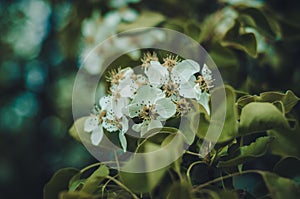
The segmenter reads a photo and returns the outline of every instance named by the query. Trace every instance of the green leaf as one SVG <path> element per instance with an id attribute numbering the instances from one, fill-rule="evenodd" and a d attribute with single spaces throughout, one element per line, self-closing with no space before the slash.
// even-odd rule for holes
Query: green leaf
<path id="1" fill-rule="evenodd" d="M 255 36 L 253 33 L 242 33 L 240 30 L 240 22 L 236 21 L 233 27 L 230 29 L 228 31 L 225 35 L 221 44 L 223 46 L 236 48 L 235 49 L 241 50 L 245 52 L 251 56 L 254 57 L 258 56 L 257 55 L 257 44 Z"/>
<path id="2" fill-rule="evenodd" d="M 237 71 L 238 64 L 238 60 L 237 57 L 231 49 L 222 46 L 218 43 L 215 43 L 211 48 L 211 49 L 209 52 L 209 54 L 212 58 L 216 64 L 222 72 L 222 76 L 223 74 L 223 72 L 227 72 L 226 68 L 227 70 L 228 68 L 228 73 L 232 74 L 235 71 Z"/>
<path id="3" fill-rule="evenodd" d="M 172 185 L 168 192 L 167 199 L 175 199 L 173 198 L 180 199 L 193 199 L 194 197 L 192 193 L 191 192 L 191 188 L 188 184 L 182 183 L 176 183 Z"/>
<path id="4" fill-rule="evenodd" d="M 287 156 L 294 156 L 300 158 L 300 144 L 299 146 L 300 140 L 300 129 L 298 124 L 296 124 L 295 128 L 291 129 L 281 129 L 271 130 L 267 132 L 270 135 L 275 137 L 275 141 L 271 144 L 271 148 L 273 153 L 276 154 L 286 157 Z"/>
<path id="5" fill-rule="evenodd" d="M 69 134 L 76 140 L 79 142 L 91 143 L 90 138 L 90 134 L 84 131 L 84 126 L 85 120 L 89 117 L 82 117 L 78 119 L 74 122 L 74 123 L 69 130 Z"/>
<path id="6" fill-rule="evenodd" d="M 298 199 L 299 197 L 300 191 L 300 187 L 293 181 L 287 178 L 281 177 L 273 173 L 265 171 L 255 170 L 250 170 L 246 171 L 242 171 L 245 172 L 240 175 L 232 177 L 234 178 L 232 179 L 236 181 L 235 186 L 235 188 L 241 189 L 247 188 L 251 192 L 257 197 L 255 198 L 265 198 L 266 196 L 270 196 L 266 198 L 279 199 L 286 199 L 284 198 L 293 199 Z M 256 175 L 253 174 L 258 174 L 261 176 L 265 186 L 261 186 L 259 180 Z M 251 179 L 253 180 L 248 180 Z M 243 184 L 245 185 L 240 185 Z"/>
<path id="7" fill-rule="evenodd" d="M 239 11 L 241 15 L 245 15 L 251 18 L 250 20 L 242 20 L 244 26 L 248 26 L 252 27 L 256 29 L 262 34 L 271 38 L 274 39 L 276 38 L 276 31 L 274 31 L 272 26 L 270 25 L 269 20 L 263 13 L 261 10 L 255 8 L 251 8 L 250 7 L 246 8 L 243 8 L 239 10 Z"/>
<path id="8" fill-rule="evenodd" d="M 257 157 L 263 156 L 267 151 L 269 148 L 270 144 L 273 140 L 274 139 L 273 137 L 265 136 L 266 137 L 261 137 L 259 138 L 254 142 L 247 146 L 244 146 L 240 147 L 240 155 L 225 161 L 219 161 L 218 165 L 216 166 L 221 167 L 229 167 L 239 165 L 251 160 Z"/>
<path id="9" fill-rule="evenodd" d="M 78 169 L 72 168 L 65 168 L 58 170 L 52 177 L 49 182 L 45 185 L 44 190 L 44 199 L 58 199 L 58 193 L 64 190 L 68 190 L 68 188 L 69 180 L 80 171 Z"/>
<path id="10" fill-rule="evenodd" d="M 148 11 L 144 11 L 139 15 L 138 19 L 131 23 L 124 23 L 126 22 L 121 23 L 118 27 L 118 31 L 120 32 L 132 29 L 144 27 L 153 27 L 159 24 L 165 20 L 165 18 L 162 14 L 155 12 Z"/>
<path id="11" fill-rule="evenodd" d="M 128 187 L 135 192 L 142 192 L 140 193 L 150 192 L 156 187 L 157 187 L 163 177 L 171 164 L 180 157 L 184 150 L 183 148 L 184 144 L 184 137 L 178 129 L 165 127 L 162 129 L 160 129 L 158 133 L 144 141 L 139 146 L 137 153 L 137 157 L 133 155 L 131 159 L 122 167 L 122 171 L 119 173 L 121 181 Z M 134 168 L 138 168 L 139 170 L 134 170 Z M 162 136 L 160 135 L 164 135 L 161 141 Z M 141 170 L 144 171 L 141 174 Z M 138 182 L 144 182 L 142 183 L 136 183 Z M 176 167 L 176 161 L 175 164 Z"/>
<path id="12" fill-rule="evenodd" d="M 184 31 L 185 31 L 183 26 L 181 25 L 187 20 L 180 18 L 177 18 L 173 19 L 169 19 L 165 22 L 163 27 L 166 28 L 174 30 L 180 32 L 184 33 Z"/>
<path id="13" fill-rule="evenodd" d="M 248 104 L 242 109 L 240 118 L 239 133 L 241 135 L 243 135 L 256 132 L 261 132 L 272 129 L 283 129 L 281 128 L 287 129 L 289 128 L 289 124 L 287 120 L 283 114 L 271 103 L 261 102 L 253 102 Z"/>
<path id="14" fill-rule="evenodd" d="M 229 86 L 225 86 L 226 98 L 225 102 L 224 100 L 220 101 L 215 108 L 216 111 L 211 114 L 215 114 L 217 119 L 218 118 L 225 114 L 225 120 L 223 128 L 219 138 L 218 137 L 218 142 L 225 142 L 230 140 L 236 137 L 238 133 L 238 121 L 237 108 L 235 104 L 236 96 L 233 88 Z M 205 118 L 203 114 L 201 114 L 198 132 L 197 134 L 199 138 L 204 138 L 206 135 L 209 125 L 220 125 L 218 121 L 212 120 L 209 122 L 207 118 Z M 223 88 L 216 88 L 212 93 L 212 97 L 218 98 L 221 93 Z M 226 107 L 226 111 L 225 113 L 223 112 L 225 107 Z M 216 140 L 212 140 L 210 141 L 214 141 Z"/>
<path id="15" fill-rule="evenodd" d="M 298 199 L 300 194 L 300 188 L 291 180 L 287 178 L 276 176 L 278 175 L 268 172 L 260 172 L 265 182 L 265 184 L 269 191 L 270 195 L 272 199 L 286 199 L 284 198 L 293 199 Z"/>
<path id="16" fill-rule="evenodd" d="M 273 103 L 277 101 L 281 101 L 283 104 L 285 112 L 286 113 L 290 112 L 293 108 L 298 102 L 300 100 L 292 91 L 288 90 L 286 93 L 274 92 L 275 91 L 265 92 L 261 93 L 259 96 L 253 95 L 246 95 L 239 98 L 237 102 L 240 107 L 243 107 L 251 102 L 268 102 Z"/>
<path id="17" fill-rule="evenodd" d="M 162 149 L 160 145 L 150 142 L 146 142 L 143 146 L 143 153 L 149 153 L 154 152 L 153 154 L 144 157 L 144 159 L 138 159 L 133 157 L 130 161 L 129 160 L 123 168 L 125 171 L 127 167 L 128 168 L 135 168 L 143 166 L 146 168 L 144 173 L 133 173 L 121 171 L 119 172 L 120 178 L 123 184 L 128 187 L 135 192 L 142 192 L 140 193 L 150 192 L 157 186 L 164 175 L 168 168 L 166 167 L 157 170 L 151 171 L 156 167 L 157 161 L 164 161 L 171 155 L 167 153 L 168 151 L 163 150 L 159 153 L 155 153 L 156 150 Z M 145 172 L 150 170 L 151 172 Z"/>
<path id="18" fill-rule="evenodd" d="M 199 41 L 200 33 L 201 31 L 200 26 L 197 21 L 192 20 L 187 23 L 185 23 L 184 29 L 184 33 L 191 37 L 192 38 L 197 41 Z"/>
<path id="19" fill-rule="evenodd" d="M 181 117 L 180 125 L 179 128 L 180 132 L 184 137 L 187 144 L 191 145 L 193 142 L 195 138 L 195 135 L 197 131 L 199 123 L 200 116 L 199 113 L 199 104 L 195 101 L 191 101 L 192 108 L 190 112 L 187 114 Z"/>
<path id="20" fill-rule="evenodd" d="M 109 175 L 109 170 L 107 166 L 103 165 L 102 165 L 88 178 L 87 179 L 84 184 L 81 190 L 81 192 L 83 192 L 91 194 L 95 192 L 100 184 L 105 178 L 105 177 Z"/>
<path id="21" fill-rule="evenodd" d="M 99 197 L 99 199 L 102 197 L 98 196 L 94 196 L 86 193 L 80 192 L 61 192 L 59 195 L 59 199 L 98 199 Z"/>

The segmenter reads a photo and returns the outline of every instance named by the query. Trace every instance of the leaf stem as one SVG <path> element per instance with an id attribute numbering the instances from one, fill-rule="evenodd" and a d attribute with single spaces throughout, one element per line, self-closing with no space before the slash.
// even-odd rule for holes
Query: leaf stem
<path id="1" fill-rule="evenodd" d="M 260 171 L 256 170 L 245 170 L 247 171 L 238 172 L 234 173 L 224 176 L 219 177 L 214 179 L 210 181 L 197 186 L 193 188 L 193 192 L 199 191 L 201 189 L 207 186 L 217 182 L 225 180 L 225 179 L 240 175 L 252 173 L 261 173 Z"/>
<path id="2" fill-rule="evenodd" d="M 200 158 L 200 155 L 197 153 L 196 153 L 189 151 L 185 151 L 186 154 L 188 154 L 196 156 Z"/>
<path id="3" fill-rule="evenodd" d="M 197 162 L 193 162 L 188 168 L 186 172 L 186 174 L 188 181 L 190 184 L 191 186 L 192 184 L 192 183 L 190 175 L 191 169 L 196 165 L 201 163 L 205 163 L 205 161 L 195 161 Z"/>
<path id="4" fill-rule="evenodd" d="M 117 185 L 121 187 L 129 193 L 130 193 L 133 198 L 136 199 L 140 199 L 136 196 L 138 195 L 136 195 L 127 187 L 122 183 L 113 177 L 109 176 L 106 176 L 106 178 L 110 180 L 111 181 L 112 181 L 117 184 Z"/>

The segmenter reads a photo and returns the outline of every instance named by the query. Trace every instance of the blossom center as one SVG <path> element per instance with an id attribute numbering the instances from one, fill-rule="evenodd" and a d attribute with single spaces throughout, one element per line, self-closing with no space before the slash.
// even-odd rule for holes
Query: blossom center
<path id="1" fill-rule="evenodd" d="M 121 68 L 119 68 L 115 70 L 112 70 L 109 72 L 107 78 L 106 76 L 107 81 L 108 81 L 113 85 L 118 85 L 120 81 L 121 80 L 125 78 L 124 73 L 122 73 Z"/>
<path id="2" fill-rule="evenodd" d="M 197 84 L 198 84 L 201 91 L 202 92 L 207 91 L 205 92 L 209 92 L 209 90 L 212 86 L 211 85 L 212 81 L 207 81 L 203 78 L 204 77 L 200 75 L 196 78 L 198 79 L 194 82 Z"/>
<path id="3" fill-rule="evenodd" d="M 103 121 L 103 119 L 106 115 L 106 111 L 104 110 L 103 110 L 101 112 L 100 110 L 99 116 L 98 114 L 99 123 L 100 125 Z"/>
<path id="4" fill-rule="evenodd" d="M 152 55 L 150 52 L 147 52 L 141 60 L 142 62 L 142 67 L 144 68 L 148 68 L 150 66 L 150 62 L 153 61 L 158 61 L 158 58 L 156 53 L 154 51 Z"/>
<path id="5" fill-rule="evenodd" d="M 171 71 L 175 65 L 179 62 L 180 62 L 180 58 L 179 60 L 178 56 L 170 55 L 169 56 L 163 59 L 164 63 L 162 65 L 169 68 L 167 69 L 170 71 Z"/>
<path id="6" fill-rule="evenodd" d="M 191 109 L 191 104 L 184 98 L 182 98 L 174 103 L 176 103 L 176 108 L 179 115 L 184 115 L 188 113 Z"/>
<path id="7" fill-rule="evenodd" d="M 155 111 L 155 106 L 153 105 L 148 105 L 150 106 L 144 105 L 142 110 L 141 111 L 139 115 L 140 118 L 147 120 L 152 120 L 157 118 L 158 116 L 158 114 L 156 110 Z"/>
<path id="8" fill-rule="evenodd" d="M 178 84 L 174 83 L 170 81 L 169 83 L 168 81 L 168 83 L 164 85 L 162 89 L 166 92 L 166 96 L 168 97 L 174 94 L 174 95 L 178 94 L 178 86 L 179 88 Z"/>

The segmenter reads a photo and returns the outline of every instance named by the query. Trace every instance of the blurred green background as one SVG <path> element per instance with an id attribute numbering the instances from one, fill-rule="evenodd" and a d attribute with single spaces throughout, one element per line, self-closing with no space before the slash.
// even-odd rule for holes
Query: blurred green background
<path id="1" fill-rule="evenodd" d="M 100 42 L 108 36 L 121 30 L 147 25 L 167 27 L 187 34 L 202 44 L 213 58 L 222 74 L 224 82 L 229 84 L 238 89 L 254 94 L 270 90 L 284 91 L 291 89 L 300 97 L 300 63 L 299 59 L 300 51 L 300 5 L 300 1 L 260 0 L 189 0 L 185 1 L 165 0 L 140 1 L 136 0 L 89 0 L 85 1 L 77 0 L 70 1 L 52 0 L 14 0 L 12 1 L 0 1 L 0 104 L 0 188 L 1 198 L 42 198 L 43 187 L 57 169 L 70 166 L 80 168 L 96 161 L 86 150 L 83 146 L 72 139 L 68 134 L 68 129 L 72 124 L 71 96 L 74 78 L 82 59 L 86 53 L 96 42 Z M 224 42 L 225 34 L 235 22 L 236 17 L 242 14 L 238 11 L 242 7 L 260 9 L 268 19 L 269 25 L 265 23 L 265 19 L 258 15 L 253 16 L 256 25 L 245 30 L 254 33 L 256 42 L 254 51 L 249 47 L 243 48 L 231 42 Z M 99 26 L 99 30 L 91 30 L 93 26 Z M 147 21 L 144 13 L 151 14 Z M 95 34 L 102 34 L 102 38 L 96 38 Z M 299 104 L 296 109 L 300 111 Z"/>

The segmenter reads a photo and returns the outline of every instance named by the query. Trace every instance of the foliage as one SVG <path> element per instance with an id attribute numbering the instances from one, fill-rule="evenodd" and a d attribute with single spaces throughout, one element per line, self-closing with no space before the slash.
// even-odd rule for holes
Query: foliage
<path id="1" fill-rule="evenodd" d="M 201 146 L 201 136 L 194 139 L 194 144 L 186 151 L 182 158 L 167 168 L 152 172 L 137 174 L 125 173 L 121 172 L 116 175 L 108 176 L 107 173 L 103 176 L 103 180 L 98 180 L 96 189 L 88 193 L 98 197 L 106 197 L 110 193 L 124 192 L 124 197 L 129 194 L 134 198 L 150 198 L 154 197 L 179 198 L 225 198 L 252 197 L 270 196 L 272 198 L 282 198 L 287 196 L 290 198 L 297 198 L 300 191 L 297 168 L 299 163 L 297 158 L 292 157 L 300 157 L 296 152 L 300 150 L 288 150 L 283 153 L 279 153 L 280 150 L 284 150 L 284 140 L 290 138 L 285 134 L 293 132 L 299 136 L 298 125 L 291 127 L 288 121 L 292 119 L 290 115 L 288 117 L 284 107 L 276 106 L 279 104 L 283 105 L 288 95 L 291 95 L 291 91 L 280 95 L 276 92 L 268 93 L 269 98 L 263 97 L 254 97 L 266 100 L 257 100 L 242 106 L 240 102 L 248 95 L 244 95 L 237 99 L 233 98 L 235 92 L 231 87 L 227 87 L 227 102 L 234 105 L 227 106 L 227 109 L 235 109 L 237 114 L 232 118 L 232 112 L 227 112 L 224 128 L 232 129 L 232 119 L 238 126 L 238 130 L 234 133 L 229 130 L 223 130 L 221 137 L 227 138 L 218 140 L 216 147 L 205 157 L 201 157 L 197 151 L 200 143 Z M 246 169 L 248 163 L 267 154 L 280 154 L 283 159 L 279 161 L 274 167 L 274 171 L 250 170 Z M 85 198 L 80 196 L 81 193 L 98 172 L 99 169 L 86 178 L 80 179 L 81 186 L 77 185 L 76 189 L 64 189 L 73 194 L 77 193 L 79 198 Z M 256 179 L 254 188 L 250 190 L 240 190 L 244 182 L 243 178 L 248 175 Z M 287 145 L 292 149 L 298 148 L 299 139 L 297 139 Z M 293 97 L 286 106 L 294 104 L 300 99 Z M 256 138 L 249 143 L 243 142 L 250 136 Z M 157 145 L 149 140 L 147 144 Z M 45 186 L 45 193 L 47 193 L 49 188 Z M 101 168 L 105 166 L 100 163 L 93 166 L 102 165 Z M 266 96 L 265 92 L 259 96 Z M 156 160 L 147 161 L 150 163 Z M 289 174 L 285 171 L 291 171 Z"/>
<path id="2" fill-rule="evenodd" d="M 146 173 L 133 173 L 119 172 L 108 168 L 101 162 L 87 167 L 75 174 L 69 182 L 69 188 L 60 189 L 60 193 L 55 192 L 58 199 L 67 198 L 226 198 L 298 198 L 300 192 L 298 167 L 300 155 L 300 134 L 298 122 L 293 110 L 299 99 L 290 89 L 285 93 L 269 91 L 256 95 L 251 95 L 244 91 L 236 90 L 230 86 L 225 86 L 226 96 L 226 116 L 222 132 L 214 148 L 204 158 L 199 151 L 204 141 L 206 133 L 211 120 L 202 107 L 196 106 L 196 112 L 200 114 L 199 128 L 194 130 L 192 121 L 189 126 L 183 128 L 183 133 L 191 145 L 177 161 L 165 168 Z M 203 13 L 188 20 L 183 16 L 172 16 L 174 13 L 159 14 L 164 12 L 164 8 L 157 8 L 156 12 L 141 10 L 140 14 L 134 22 L 118 24 L 117 32 L 134 27 L 140 27 L 144 25 L 165 27 L 179 31 L 188 35 L 206 47 L 209 51 L 222 72 L 230 71 L 234 79 L 228 82 L 242 90 L 250 91 L 254 88 L 260 90 L 259 84 L 265 82 L 261 79 L 250 79 L 253 71 L 260 70 L 253 66 L 253 62 L 262 65 L 271 65 L 274 69 L 281 64 L 267 57 L 276 56 L 280 53 L 276 47 L 276 42 L 287 39 L 284 27 L 285 22 L 275 17 L 271 8 L 258 3 L 250 5 L 245 2 L 235 3 L 223 0 L 221 5 L 211 13 Z M 140 138 L 138 148 L 144 152 L 156 150 L 174 138 L 174 131 L 167 128 L 149 140 Z M 273 157 L 274 161 L 266 171 L 252 166 L 255 162 L 268 157 Z M 145 165 L 149 167 L 162 156 L 155 156 L 145 160 Z M 77 132 L 73 126 L 69 134 L 79 141 Z M 45 188 L 45 198 L 53 192 L 49 189 L 52 179 Z M 167 1 L 162 3 L 174 8 L 173 1 Z M 246 77 L 238 75 L 248 67 Z M 135 165 L 134 158 L 126 165 L 129 167 Z M 81 125 L 79 131 L 83 131 L 83 119 L 80 119 Z M 197 131 L 196 137 L 190 136 L 192 131 Z M 183 6 L 180 10 L 188 9 L 193 10 L 193 8 Z M 268 85 L 263 90 L 273 88 Z M 82 175 L 88 171 L 90 175 Z M 199 17 L 205 16 L 204 21 Z M 218 92 L 218 88 L 212 92 Z M 96 171 L 94 167 L 99 167 Z"/>

